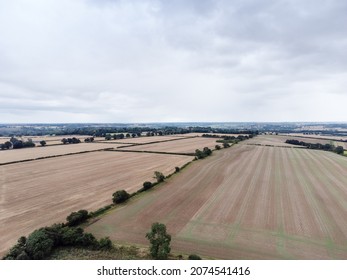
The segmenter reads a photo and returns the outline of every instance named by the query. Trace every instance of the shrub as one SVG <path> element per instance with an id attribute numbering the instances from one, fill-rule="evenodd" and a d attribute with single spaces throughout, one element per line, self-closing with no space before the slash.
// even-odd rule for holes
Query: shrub
<path id="1" fill-rule="evenodd" d="M 122 203 L 129 199 L 130 195 L 124 190 L 119 190 L 121 191 L 118 191 L 114 193 L 113 194 L 113 203 L 117 204 Z"/>
<path id="2" fill-rule="evenodd" d="M 223 148 L 229 148 L 230 146 L 230 144 L 225 142 L 223 144 Z"/>
<path id="3" fill-rule="evenodd" d="M 109 237 L 104 237 L 106 238 L 101 238 L 99 241 L 99 243 L 98 248 L 102 250 L 108 250 L 113 248 L 113 244 L 111 240 L 110 241 Z"/>
<path id="4" fill-rule="evenodd" d="M 143 186 L 144 190 L 148 190 L 149 189 L 153 187 L 151 186 L 153 186 L 151 182 L 147 181 L 143 183 Z"/>
<path id="5" fill-rule="evenodd" d="M 87 220 L 89 216 L 87 210 L 80 210 L 77 212 L 73 212 L 68 216 L 67 216 L 66 220 L 68 221 L 67 225 L 70 226 L 75 226 L 80 224 Z"/>
<path id="6" fill-rule="evenodd" d="M 221 148 L 221 146 L 220 145 L 216 145 L 215 148 L 216 150 L 220 150 Z"/>
<path id="7" fill-rule="evenodd" d="M 180 167 L 175 167 L 175 171 L 177 174 L 180 170 Z"/>
<path id="8" fill-rule="evenodd" d="M 3 258 L 5 260 L 14 260 L 18 259 L 19 256 L 24 252 L 25 252 L 26 237 L 23 236 L 19 238 L 16 245 L 13 246 L 9 251 Z"/>
<path id="9" fill-rule="evenodd" d="M 154 173 L 154 177 L 157 181 L 159 183 L 164 181 L 165 180 L 165 176 L 163 175 L 164 174 L 158 171 L 155 171 Z"/>
<path id="10" fill-rule="evenodd" d="M 201 260 L 201 257 L 195 254 L 192 254 L 188 256 L 188 259 L 191 260 Z"/>

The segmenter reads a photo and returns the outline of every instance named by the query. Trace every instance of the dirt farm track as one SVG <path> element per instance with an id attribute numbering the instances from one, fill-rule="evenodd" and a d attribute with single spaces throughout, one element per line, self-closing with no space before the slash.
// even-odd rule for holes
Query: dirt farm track
<path id="1" fill-rule="evenodd" d="M 118 242 L 148 245 L 145 235 L 152 223 L 157 221 L 165 223 L 172 236 L 172 247 L 177 252 L 195 253 L 212 258 L 225 259 L 347 259 L 347 158 L 330 152 L 288 148 L 241 145 L 215 152 L 211 157 L 195 162 L 180 174 L 174 176 L 161 186 L 133 199 L 124 207 L 112 211 L 85 229 L 99 237 L 108 236 Z"/>

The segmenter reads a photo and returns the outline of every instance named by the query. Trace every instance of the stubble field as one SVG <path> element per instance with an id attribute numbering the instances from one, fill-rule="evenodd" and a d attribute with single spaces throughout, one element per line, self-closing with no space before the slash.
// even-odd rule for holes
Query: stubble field
<path id="1" fill-rule="evenodd" d="M 126 144 L 141 144 L 155 142 L 161 142 L 165 141 L 178 140 L 182 139 L 187 138 L 186 136 L 182 135 L 178 135 L 174 136 L 151 136 L 147 137 L 147 136 L 142 137 L 128 138 L 120 139 L 104 140 L 101 142 L 110 143 L 120 143 L 125 145 Z"/>
<path id="2" fill-rule="evenodd" d="M 196 137 L 196 138 L 181 139 L 174 141 L 164 142 L 160 143 L 150 144 L 135 146 L 125 148 L 126 150 L 137 151 L 151 151 L 160 152 L 181 153 L 195 153 L 195 150 L 198 149 L 202 150 L 205 147 L 214 148 L 217 143 L 215 141 L 219 139 L 209 138 Z"/>
<path id="3" fill-rule="evenodd" d="M 109 144 L 105 143 L 80 143 L 78 144 L 71 144 L 52 146 L 38 147 L 18 149 L 4 150 L 0 150 L 0 164 L 4 163 L 20 161 L 25 160 L 36 159 L 42 157 L 46 157 L 63 155 L 71 153 L 78 153 L 83 152 L 100 150 L 108 148 L 116 148 L 121 145 L 112 143 Z"/>
<path id="4" fill-rule="evenodd" d="M 208 257 L 224 259 L 347 259 L 347 176 L 347 158 L 329 152 L 300 149 L 289 149 L 277 147 L 265 147 L 241 145 L 217 152 L 212 157 L 196 162 L 181 173 L 159 187 L 132 200 L 123 208 L 114 210 L 100 220 L 89 226 L 86 230 L 99 237 L 108 236 L 118 242 L 133 243 L 148 245 L 145 235 L 152 223 L 157 221 L 165 223 L 173 237 L 172 246 L 177 251 L 197 253 Z"/>
<path id="5" fill-rule="evenodd" d="M 28 234 L 37 228 L 55 223 L 64 222 L 67 215 L 74 211 L 85 209 L 89 211 L 94 211 L 101 207 L 112 203 L 112 193 L 118 190 L 124 189 L 130 193 L 136 191 L 141 188 L 144 181 L 153 181 L 153 173 L 158 170 L 166 175 L 174 172 L 176 166 L 181 166 L 193 159 L 187 156 L 131 153 L 109 152 L 102 151 L 40 160 L 22 163 L 0 166 L 0 254 L 3 255 L 8 248 L 13 245 L 20 236 Z M 31 149 L 17 150 L 23 152 Z M 84 146 L 79 144 L 71 147 Z"/>

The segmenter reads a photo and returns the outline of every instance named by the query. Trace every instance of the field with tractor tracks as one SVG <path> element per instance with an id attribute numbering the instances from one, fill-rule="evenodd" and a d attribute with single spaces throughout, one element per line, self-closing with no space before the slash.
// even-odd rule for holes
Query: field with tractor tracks
<path id="1" fill-rule="evenodd" d="M 116 242 L 148 245 L 145 235 L 153 222 L 161 222 L 167 225 L 168 232 L 172 234 L 172 248 L 177 252 L 195 253 L 208 257 L 222 259 L 347 259 L 347 176 L 347 158 L 330 152 L 302 149 L 241 145 L 237 145 L 231 148 L 217 151 L 210 157 L 195 162 L 163 184 L 131 200 L 123 207 L 112 211 L 101 219 L 87 227 L 88 231 L 99 237 L 108 236 Z"/>
<path id="2" fill-rule="evenodd" d="M 0 256 L 15 243 L 20 236 L 28 234 L 40 227 L 63 222 L 69 213 L 83 209 L 93 211 L 112 203 L 112 195 L 115 191 L 123 189 L 130 193 L 134 192 L 141 188 L 144 181 L 154 181 L 153 177 L 154 171 L 159 171 L 167 175 L 174 172 L 176 166 L 181 167 L 194 158 L 189 156 L 135 153 L 126 153 L 106 151 L 101 151 L 39 160 L 0 166 Z M 33 149 L 12 150 L 7 152 L 25 152 Z M 84 143 L 65 147 L 83 147 Z M 49 147 L 43 147 L 43 152 Z"/>

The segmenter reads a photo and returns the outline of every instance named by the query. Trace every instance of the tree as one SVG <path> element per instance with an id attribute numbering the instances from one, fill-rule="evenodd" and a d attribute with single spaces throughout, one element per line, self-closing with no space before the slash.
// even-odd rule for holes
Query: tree
<path id="1" fill-rule="evenodd" d="M 230 146 L 230 144 L 226 142 L 223 143 L 223 148 L 229 148 Z"/>
<path id="2" fill-rule="evenodd" d="M 154 177 L 157 181 L 159 183 L 164 181 L 165 177 L 166 176 L 162 175 L 164 174 L 158 171 L 155 171 L 154 173 Z"/>
<path id="3" fill-rule="evenodd" d="M 52 239 L 41 229 L 39 229 L 30 234 L 27 240 L 26 245 L 26 253 L 33 259 L 42 259 L 49 255 L 51 252 L 53 248 L 54 243 Z"/>
<path id="4" fill-rule="evenodd" d="M 221 148 L 221 146 L 219 145 L 217 145 L 215 146 L 216 150 L 220 150 Z"/>
<path id="5" fill-rule="evenodd" d="M 341 146 L 339 146 L 335 148 L 334 151 L 335 153 L 339 154 L 343 154 L 344 152 L 344 148 Z"/>
<path id="6" fill-rule="evenodd" d="M 175 167 L 175 171 L 177 174 L 180 170 L 180 167 L 175 166 L 177 167 Z"/>
<path id="7" fill-rule="evenodd" d="M 210 156 L 212 154 L 212 150 L 207 147 L 204 147 L 203 150 L 203 154 L 204 152 L 205 156 Z"/>
<path id="8" fill-rule="evenodd" d="M 171 250 L 170 245 L 171 239 L 171 235 L 166 232 L 166 227 L 164 224 L 158 223 L 153 223 L 151 227 L 151 231 L 146 234 L 146 238 L 148 239 L 151 245 L 150 246 L 150 253 L 153 258 L 158 259 L 167 259 L 168 255 L 169 254 Z"/>
<path id="9" fill-rule="evenodd" d="M 41 142 L 40 140 L 40 145 L 43 146 L 47 145 L 46 144 L 46 141 L 42 140 Z"/>
<path id="10" fill-rule="evenodd" d="M 12 147 L 12 143 L 10 141 L 6 141 L 4 144 L 6 149 L 10 149 Z"/>
<path id="11" fill-rule="evenodd" d="M 204 155 L 202 151 L 198 149 L 195 150 L 195 155 L 197 159 L 201 159 L 204 158 Z"/>
<path id="12" fill-rule="evenodd" d="M 24 147 L 23 141 L 19 140 L 11 143 L 13 143 L 13 149 L 19 149 Z"/>
<path id="13" fill-rule="evenodd" d="M 144 190 L 148 190 L 148 189 L 152 188 L 153 184 L 151 182 L 147 181 L 143 183 L 143 186 Z"/>
<path id="14" fill-rule="evenodd" d="M 130 195 L 124 190 L 119 190 L 121 191 L 118 191 L 114 193 L 113 194 L 113 203 L 118 204 L 124 202 L 129 199 Z"/>

